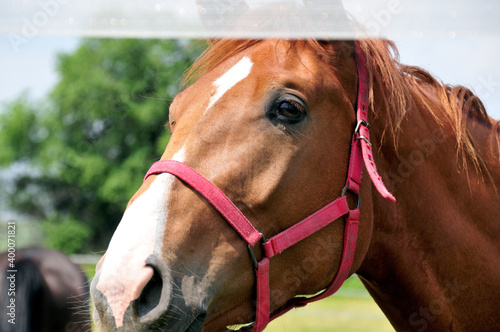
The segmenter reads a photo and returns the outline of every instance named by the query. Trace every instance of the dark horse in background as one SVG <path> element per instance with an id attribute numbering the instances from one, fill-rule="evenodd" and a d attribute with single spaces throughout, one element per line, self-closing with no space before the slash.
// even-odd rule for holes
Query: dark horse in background
<path id="1" fill-rule="evenodd" d="M 89 299 L 87 278 L 79 266 L 70 261 L 68 257 L 57 251 L 36 247 L 15 250 L 15 256 L 14 267 L 9 266 L 8 252 L 0 254 L 0 269 L 2 277 L 0 290 L 1 326 L 1 332 L 85 332 L 90 331 Z M 16 272 L 8 272 L 12 269 Z"/>

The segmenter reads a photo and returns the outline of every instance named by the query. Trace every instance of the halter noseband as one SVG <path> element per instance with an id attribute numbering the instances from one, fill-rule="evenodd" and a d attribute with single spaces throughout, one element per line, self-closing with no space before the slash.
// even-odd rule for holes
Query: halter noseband
<path id="1" fill-rule="evenodd" d="M 256 318 L 252 328 L 254 332 L 262 331 L 270 321 L 284 314 L 293 308 L 304 306 L 309 303 L 329 296 L 337 291 L 349 275 L 355 252 L 360 211 L 360 190 L 363 162 L 376 188 L 384 198 L 395 201 L 394 197 L 385 187 L 378 173 L 374 162 L 369 132 L 370 126 L 367 121 L 368 75 L 364 56 L 358 43 L 356 41 L 356 61 L 358 74 L 357 123 L 353 134 L 346 185 L 343 190 L 341 196 L 321 209 L 296 224 L 276 235 L 266 240 L 263 234 L 259 233 L 250 222 L 223 192 L 201 175 L 185 164 L 172 160 L 164 160 L 154 163 L 145 176 L 144 180 L 153 174 L 166 173 L 174 175 L 200 194 L 208 201 L 248 244 L 249 252 L 255 268 L 256 278 Z M 313 297 L 295 297 L 291 299 L 284 305 L 273 312 L 272 317 L 270 311 L 269 276 L 269 263 L 271 258 L 300 241 L 315 233 L 342 216 L 345 216 L 344 242 L 340 264 L 336 275 L 328 287 L 321 293 Z M 346 196 L 348 190 L 357 197 L 357 208 L 349 209 Z M 257 261 L 253 249 L 260 241 L 262 246 L 264 257 L 261 261 Z"/>

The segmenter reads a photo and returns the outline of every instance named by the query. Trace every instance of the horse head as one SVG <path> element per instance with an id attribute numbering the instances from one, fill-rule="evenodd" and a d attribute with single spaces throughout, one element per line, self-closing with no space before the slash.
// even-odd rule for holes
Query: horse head
<path id="1" fill-rule="evenodd" d="M 340 196 L 346 183 L 355 126 L 358 89 L 354 42 L 289 41 L 283 40 L 248 41 L 222 40 L 214 43 L 197 65 L 201 77 L 175 98 L 170 108 L 169 123 L 172 135 L 161 160 L 173 160 L 188 166 L 227 197 L 263 238 L 256 240 L 260 243 L 291 227 Z M 157 328 L 175 331 L 223 331 L 228 326 L 252 322 L 256 318 L 255 271 L 248 244 L 207 199 L 184 180 L 167 172 L 153 172 L 131 199 L 106 253 L 98 265 L 92 289 L 96 310 L 94 317 L 102 331 L 126 330 L 147 331 Z M 276 313 L 299 295 L 313 295 L 328 287 L 339 270 L 344 240 L 342 217 L 269 259 L 269 312 Z M 348 274 L 357 270 L 368 248 L 373 224 L 370 182 L 364 181 L 360 189 L 363 207 L 359 222 L 358 244 Z M 265 256 L 263 245 L 256 244 L 252 252 L 257 263 Z M 348 206 L 356 205 L 355 195 L 347 195 Z"/>

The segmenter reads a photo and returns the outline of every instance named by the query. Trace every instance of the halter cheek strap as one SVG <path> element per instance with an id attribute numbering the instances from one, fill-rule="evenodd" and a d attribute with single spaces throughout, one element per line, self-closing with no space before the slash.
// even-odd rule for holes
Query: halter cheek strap
<path id="1" fill-rule="evenodd" d="M 359 80 L 359 88 L 357 106 L 357 125 L 353 134 L 346 185 L 343 190 L 341 196 L 313 214 L 280 233 L 266 240 L 262 234 L 258 232 L 250 222 L 223 192 L 201 175 L 185 164 L 171 160 L 165 160 L 154 163 L 146 175 L 145 179 L 154 174 L 167 173 L 174 175 L 205 198 L 235 230 L 248 245 L 249 253 L 254 265 L 256 276 L 256 317 L 253 325 L 242 330 L 262 331 L 270 321 L 284 314 L 293 308 L 304 306 L 308 303 L 328 297 L 337 291 L 349 275 L 355 252 L 360 212 L 360 190 L 363 162 L 375 186 L 382 196 L 394 202 L 394 197 L 385 187 L 376 169 L 372 154 L 367 117 L 368 82 L 365 59 L 359 46 L 356 42 L 356 58 Z M 271 258 L 297 243 L 322 229 L 341 217 L 344 217 L 345 223 L 343 249 L 339 267 L 336 275 L 330 285 L 321 293 L 311 298 L 301 297 L 292 298 L 283 306 L 270 313 L 269 266 Z M 348 205 L 346 195 L 348 191 L 358 198 L 357 207 L 350 209 Z M 261 261 L 257 261 L 253 249 L 261 241 L 264 257 Z"/>
<path id="2" fill-rule="evenodd" d="M 362 167 L 362 163 L 356 160 L 351 160 L 354 158 L 356 159 L 362 156 L 364 164 L 373 183 L 376 188 L 383 197 L 394 202 L 396 201 L 395 197 L 388 191 L 383 182 L 381 177 L 378 173 L 373 156 L 372 145 L 370 141 L 370 135 L 369 130 L 371 126 L 368 122 L 368 98 L 369 92 L 368 75 L 365 58 L 361 48 L 357 42 L 355 43 L 356 50 L 355 54 L 358 76 L 358 87 L 357 108 L 356 112 L 357 120 L 357 124 L 354 131 L 353 140 L 358 140 L 360 144 L 351 143 L 351 157 L 347 185 L 352 189 L 356 187 L 358 192 L 361 181 L 361 171 L 356 167 Z M 357 150 L 361 149 L 361 153 L 357 151 L 354 154 L 352 150 Z M 360 174 L 358 179 L 357 174 Z M 350 173 L 352 169 L 353 174 Z"/>

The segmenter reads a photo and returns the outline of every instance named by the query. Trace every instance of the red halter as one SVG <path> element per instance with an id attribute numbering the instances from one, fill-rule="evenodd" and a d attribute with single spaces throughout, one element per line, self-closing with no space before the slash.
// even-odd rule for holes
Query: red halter
<path id="1" fill-rule="evenodd" d="M 363 161 L 375 186 L 382 196 L 392 201 L 396 200 L 386 188 L 377 172 L 372 153 L 369 132 L 370 126 L 367 121 L 367 108 L 368 87 L 367 70 L 364 56 L 360 47 L 356 42 L 356 60 L 359 79 L 359 87 L 357 105 L 357 122 L 352 139 L 347 181 L 340 197 L 308 217 L 282 232 L 266 240 L 264 236 L 256 230 L 250 222 L 238 209 L 226 195 L 205 178 L 185 164 L 171 160 L 166 160 L 155 162 L 145 176 L 144 180 L 152 174 L 169 173 L 177 177 L 204 197 L 240 235 L 247 242 L 250 255 L 254 264 L 256 276 L 256 319 L 253 325 L 253 332 L 262 331 L 270 321 L 284 314 L 293 308 L 305 306 L 307 303 L 328 297 L 337 291 L 349 275 L 355 252 L 360 211 L 360 187 L 363 165 Z M 313 297 L 294 297 L 270 316 L 269 273 L 269 259 L 300 241 L 313 234 L 342 216 L 345 216 L 344 242 L 340 265 L 337 274 L 329 286 L 321 293 Z M 255 256 L 253 249 L 260 240 L 265 257 L 259 263 Z M 357 207 L 353 209 L 349 208 L 346 197 L 347 190 L 357 197 Z"/>

